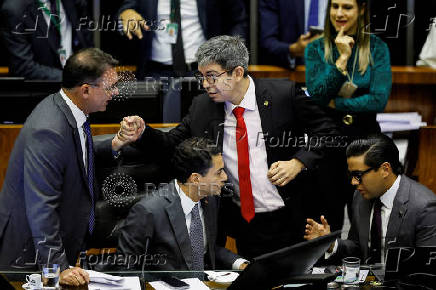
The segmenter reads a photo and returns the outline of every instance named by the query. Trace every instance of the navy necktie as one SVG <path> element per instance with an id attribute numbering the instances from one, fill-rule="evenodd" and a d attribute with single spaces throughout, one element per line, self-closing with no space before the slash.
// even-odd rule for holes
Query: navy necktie
<path id="1" fill-rule="evenodd" d="M 94 169 L 93 146 L 92 136 L 90 126 L 89 119 L 83 125 L 83 129 L 86 135 L 87 162 L 87 171 L 88 183 L 91 200 L 91 210 L 89 218 L 89 233 L 92 234 L 94 227 L 95 222 L 94 207 Z"/>
<path id="2" fill-rule="evenodd" d="M 381 262 L 381 246 L 382 232 L 382 228 L 381 211 L 382 203 L 379 198 L 377 198 L 374 203 L 373 209 L 373 215 L 371 227 L 371 240 L 370 255 L 371 259 L 370 261 L 372 264 Z"/>
<path id="3" fill-rule="evenodd" d="M 191 212 L 190 236 L 192 252 L 192 261 L 193 259 L 192 270 L 195 271 L 204 271 L 204 246 L 203 229 L 202 222 L 200 218 L 199 209 L 199 204 L 197 203 L 193 208 Z"/>
<path id="4" fill-rule="evenodd" d="M 311 26 L 318 26 L 318 8 L 319 10 L 318 4 L 319 6 L 318 1 L 320 0 L 311 0 L 310 3 L 308 19 L 308 22 L 307 29 L 311 28 L 309 27 Z"/>

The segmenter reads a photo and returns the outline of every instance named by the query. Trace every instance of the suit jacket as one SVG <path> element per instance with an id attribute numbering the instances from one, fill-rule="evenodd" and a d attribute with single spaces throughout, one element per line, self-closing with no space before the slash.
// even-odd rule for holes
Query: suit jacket
<path id="1" fill-rule="evenodd" d="M 288 69 L 290 64 L 289 59 L 290 55 L 289 50 L 289 45 L 297 41 L 300 35 L 304 34 L 305 20 L 304 0 L 259 0 L 260 28 L 260 49 L 263 50 L 264 60 L 265 63 L 288 67 Z"/>
<path id="2" fill-rule="evenodd" d="M 50 255 L 50 263 L 59 263 L 63 271 L 70 265 L 75 265 L 79 252 L 82 248 L 88 231 L 89 216 L 91 209 L 91 198 L 88 186 L 88 178 L 84 168 L 82 150 L 76 121 L 70 109 L 59 93 L 48 96 L 39 103 L 28 118 L 15 141 L 15 145 L 10 157 L 9 164 L 0 197 L 0 267 L 25 267 L 34 268 L 40 263 L 46 263 Z M 108 141 L 95 145 L 96 153 L 111 155 L 111 147 Z M 97 200 L 98 188 L 94 181 L 94 191 L 96 195 L 93 200 Z"/>
<path id="3" fill-rule="evenodd" d="M 38 4 L 36 0 L 5 0 L 3 4 L 1 13 L 3 32 L 3 38 L 10 55 L 10 68 L 13 75 L 28 78 L 26 79 L 53 80 L 60 81 L 62 78 L 62 68 L 53 35 L 48 32 L 48 27 L 43 14 L 42 10 L 38 8 Z M 91 31 L 82 26 L 89 21 L 86 1 L 80 0 L 61 0 L 66 13 L 67 17 L 72 26 L 73 41 L 72 46 L 74 51 L 87 47 L 93 46 L 92 35 Z"/>
<path id="4" fill-rule="evenodd" d="M 315 206 L 317 194 L 320 190 L 313 181 L 314 176 L 317 172 L 317 163 L 322 158 L 325 147 L 332 146 L 345 146 L 333 135 L 339 134 L 332 120 L 302 92 L 296 92 L 295 85 L 292 81 L 274 80 L 260 80 L 255 80 L 255 91 L 264 137 L 259 137 L 260 142 L 264 141 L 266 149 L 268 166 L 277 161 L 296 158 L 303 162 L 307 169 L 301 172 L 297 177 L 286 186 L 277 188 L 286 205 L 291 208 L 291 217 L 296 221 L 295 230 L 296 236 L 302 239 L 304 234 L 305 218 L 319 214 Z M 177 127 L 166 133 L 147 127 L 142 136 L 137 142 L 137 146 L 146 150 L 153 150 L 161 153 L 163 162 L 166 156 L 171 156 L 175 146 L 185 139 L 193 136 L 209 138 L 216 141 L 218 145 L 222 148 L 224 128 L 224 103 L 214 103 L 207 94 L 202 94 L 194 99 L 187 115 Z M 311 139 L 311 146 L 306 146 L 304 139 L 305 132 Z"/>
<path id="5" fill-rule="evenodd" d="M 199 20 L 206 39 L 220 35 L 239 35 L 246 39 L 248 31 L 248 20 L 243 1 L 241 0 L 196 0 L 197 2 Z M 154 34 L 153 30 L 157 30 L 158 10 L 158 0 L 125 0 L 119 10 L 119 13 L 127 9 L 133 9 L 140 13 L 147 23 L 152 23 L 151 28 L 152 32 L 143 32 L 143 38 L 140 42 L 140 53 L 137 71 L 138 78 L 144 78 L 144 69 L 151 58 L 152 52 L 152 41 Z"/>
<path id="6" fill-rule="evenodd" d="M 143 260 L 133 258 L 144 254 L 147 249 L 146 265 L 150 270 L 171 271 L 192 270 L 192 256 L 191 243 L 186 224 L 185 215 L 182 208 L 179 195 L 173 181 L 166 187 L 161 188 L 134 205 L 124 223 L 121 227 L 118 247 L 119 251 L 128 256 L 129 261 L 136 261 L 135 265 L 128 266 L 141 268 Z M 219 196 L 210 196 L 201 200 L 204 215 L 205 229 L 207 240 L 207 256 L 205 256 L 205 268 L 215 269 L 217 264 L 226 269 L 231 269 L 232 264 L 239 257 L 228 250 L 216 245 L 218 222 Z M 149 244 L 146 250 L 146 241 L 149 237 Z"/>
<path id="7" fill-rule="evenodd" d="M 394 201 L 392 211 L 389 219 L 385 241 L 385 254 L 389 247 L 406 247 L 429 246 L 436 246 L 436 195 L 430 190 L 424 186 L 412 180 L 406 176 L 402 175 L 398 191 Z M 339 240 L 337 252 L 337 255 L 341 257 L 350 256 L 356 256 L 366 260 L 369 256 L 368 241 L 370 233 L 370 222 L 371 202 L 365 199 L 356 191 L 354 196 L 353 205 L 353 217 L 351 226 L 347 240 Z"/>

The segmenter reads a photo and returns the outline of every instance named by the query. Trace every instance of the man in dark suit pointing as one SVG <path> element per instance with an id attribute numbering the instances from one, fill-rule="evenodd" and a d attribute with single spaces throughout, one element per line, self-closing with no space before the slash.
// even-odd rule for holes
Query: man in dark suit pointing
<path id="1" fill-rule="evenodd" d="M 118 62 L 109 55 L 96 48 L 90 48 L 79 52 L 68 59 L 64 70 L 62 87 L 60 91 L 45 98 L 33 111 L 26 121 L 17 139 L 9 161 L 9 165 L 0 196 L 0 267 L 11 269 L 23 268 L 35 270 L 39 265 L 47 263 L 59 264 L 61 271 L 60 280 L 61 284 L 78 285 L 87 283 L 89 279 L 85 271 L 79 268 L 68 269 L 70 265 L 75 265 L 79 252 L 83 250 L 86 238 L 92 234 L 94 227 L 94 204 L 98 196 L 98 188 L 94 181 L 94 157 L 95 150 L 110 157 L 112 153 L 110 142 L 93 145 L 88 118 L 89 113 L 105 110 L 109 100 L 118 93 L 116 86 L 118 78 L 114 67 Z M 122 142 L 116 137 L 112 141 L 119 146 Z"/>

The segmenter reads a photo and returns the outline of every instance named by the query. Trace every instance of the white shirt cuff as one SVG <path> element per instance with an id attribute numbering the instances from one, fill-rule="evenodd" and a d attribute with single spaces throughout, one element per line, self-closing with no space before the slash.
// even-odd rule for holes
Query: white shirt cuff
<path id="1" fill-rule="evenodd" d="M 232 270 L 239 270 L 241 265 L 245 263 L 248 263 L 249 261 L 242 258 L 238 258 L 232 265 Z"/>
<path id="2" fill-rule="evenodd" d="M 336 240 L 335 240 L 333 249 L 331 253 L 326 252 L 325 255 L 325 259 L 328 259 L 337 252 L 338 245 L 338 241 Z"/>

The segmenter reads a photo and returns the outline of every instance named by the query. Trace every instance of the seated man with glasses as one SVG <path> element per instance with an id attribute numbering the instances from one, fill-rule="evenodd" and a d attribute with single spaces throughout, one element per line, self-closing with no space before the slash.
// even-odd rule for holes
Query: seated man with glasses
<path id="1" fill-rule="evenodd" d="M 388 247 L 403 247 L 436 246 L 436 196 L 431 190 L 403 175 L 403 167 L 399 160 L 399 151 L 391 138 L 381 134 L 354 141 L 347 147 L 346 156 L 352 184 L 356 187 L 353 203 L 353 215 L 347 240 L 337 240 L 329 249 L 326 254 L 326 258 L 354 256 L 359 257 L 367 264 L 384 263 Z M 321 224 L 307 218 L 306 233 L 305 238 L 309 240 L 330 233 L 330 227 L 325 217 L 321 215 Z"/>
<path id="2" fill-rule="evenodd" d="M 317 162 L 322 158 L 324 150 L 318 141 L 309 147 L 305 141 L 304 133 L 308 134 L 310 140 L 315 141 L 337 133 L 336 128 L 331 119 L 302 92 L 297 91 L 292 81 L 252 79 L 248 74 L 249 55 L 247 49 L 239 37 L 219 36 L 206 41 L 196 52 L 200 71 L 196 75 L 207 93 L 198 96 L 193 100 L 189 113 L 177 127 L 168 132 L 163 132 L 147 126 L 143 131 L 144 121 L 138 117 L 125 118 L 121 125 L 122 135 L 131 138 L 140 133 L 136 142 L 138 147 L 161 154 L 163 162 L 171 153 L 177 144 L 190 137 L 207 137 L 223 148 L 223 156 L 226 172 L 234 190 L 234 194 L 226 194 L 222 201 L 223 224 L 228 225 L 228 235 L 236 238 L 238 254 L 247 258 L 252 258 L 290 245 L 303 240 L 306 214 L 315 208 L 313 202 L 320 191 L 315 188 L 313 180 Z M 315 211 L 312 216 L 318 216 L 321 212 Z"/>

